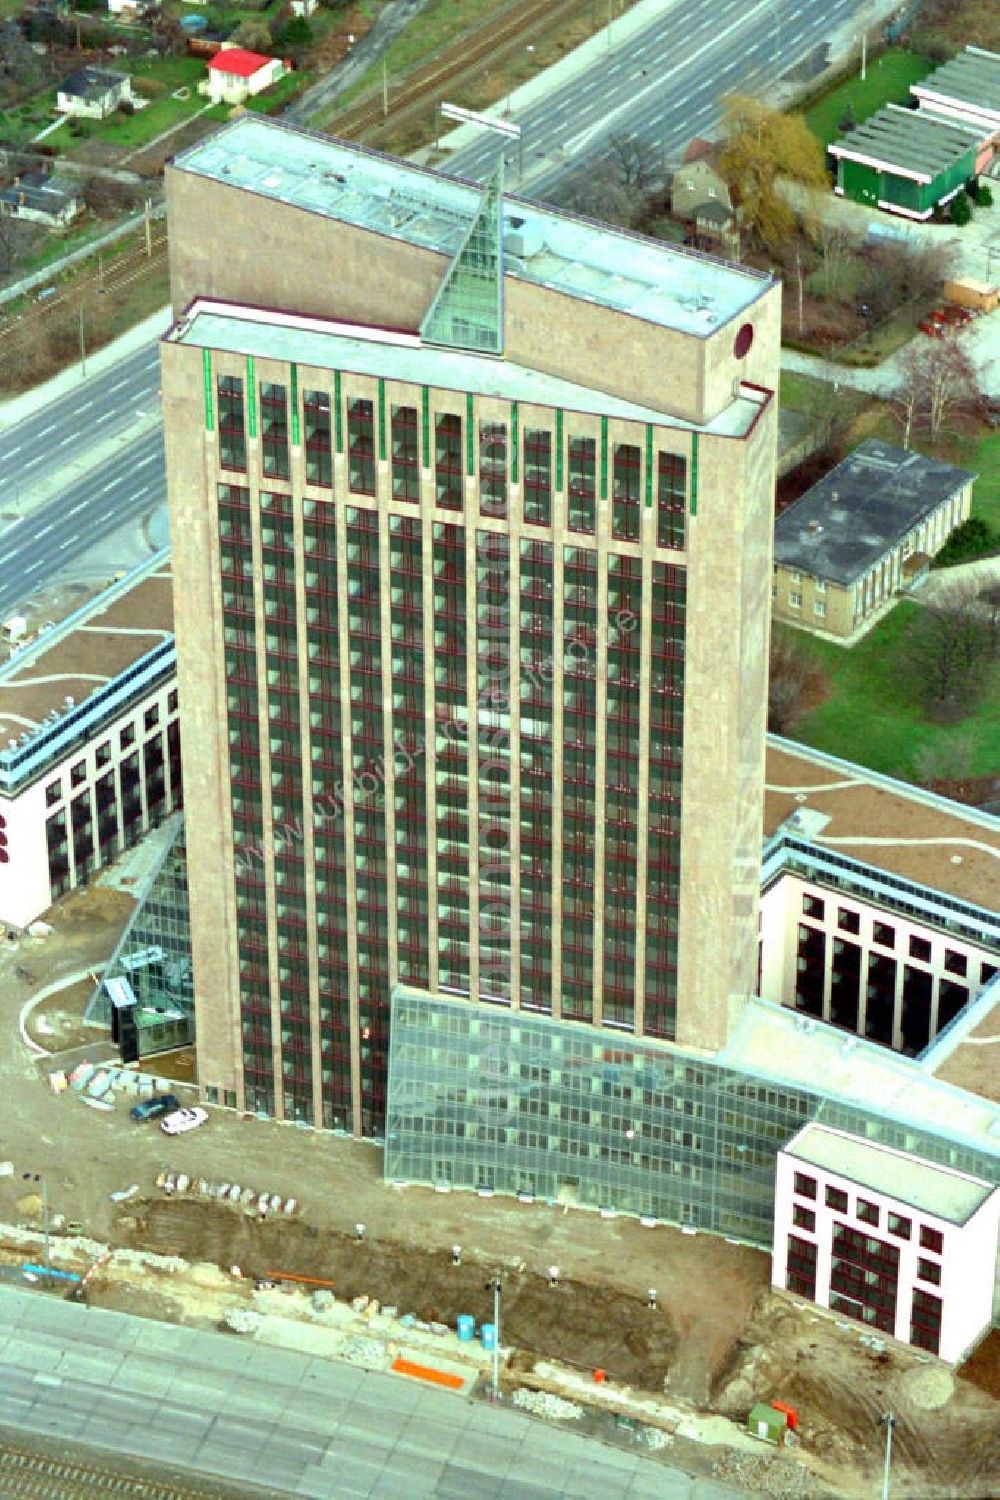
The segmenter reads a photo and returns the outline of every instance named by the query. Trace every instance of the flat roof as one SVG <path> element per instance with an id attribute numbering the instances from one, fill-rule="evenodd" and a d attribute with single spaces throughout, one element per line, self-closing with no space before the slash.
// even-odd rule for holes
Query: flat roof
<path id="1" fill-rule="evenodd" d="M 774 530 L 774 563 L 805 571 L 818 577 L 847 586 L 865 574 L 930 513 L 977 477 L 974 473 L 870 437 L 777 517 Z"/>
<path id="2" fill-rule="evenodd" d="M 249 114 L 173 157 L 172 167 L 452 257 L 459 248 L 482 202 L 483 187 L 357 145 Z M 516 216 L 521 253 L 504 252 L 506 273 L 695 337 L 712 334 L 756 302 L 774 284 L 770 275 L 504 195 L 508 217 Z"/>
<path id="3" fill-rule="evenodd" d="M 932 99 L 951 100 L 970 105 L 988 115 L 1000 118 L 1000 54 L 968 45 L 962 53 L 948 61 L 918 83 L 911 86 L 911 93 L 917 97 L 927 96 L 930 104 Z"/>
<path id="4" fill-rule="evenodd" d="M 1000 910 L 1000 819 L 857 765 L 771 735 L 766 747 L 764 829 L 768 838 L 795 812 L 808 811 L 823 815 L 822 831 L 808 833 L 811 842 L 989 910 Z"/>
<path id="5" fill-rule="evenodd" d="M 79 706 L 163 641 L 173 636 L 172 578 L 168 567 L 139 579 L 131 589 L 108 604 L 105 594 L 99 594 L 67 621 L 51 630 L 51 645 L 20 667 L 15 654 L 0 679 L 0 745 L 15 740 L 41 726 L 49 714 L 63 715 L 69 708 Z"/>
<path id="6" fill-rule="evenodd" d="M 784 1155 L 835 1174 L 861 1188 L 866 1188 L 918 1210 L 957 1225 L 963 1225 L 995 1191 L 991 1184 L 959 1172 L 813 1122 L 804 1126 L 783 1151 Z"/>
<path id="7" fill-rule="evenodd" d="M 922 110 L 888 105 L 827 148 L 830 154 L 839 157 L 879 163 L 920 181 L 929 182 L 952 166 L 981 141 L 981 130 Z"/>
<path id="8" fill-rule="evenodd" d="M 737 395 L 708 425 L 698 425 L 496 356 L 460 351 L 422 343 L 418 336 L 314 318 L 267 312 L 199 299 L 164 338 L 168 342 L 290 362 L 315 368 L 396 380 L 488 396 L 726 436 L 743 437 L 759 414 L 764 397 L 763 393 Z"/>
<path id="9" fill-rule="evenodd" d="M 1000 1153 L 1000 1111 L 994 1103 L 929 1075 L 918 1062 L 878 1044 L 796 1012 L 779 1004 L 752 996 L 716 1061 L 749 1071 L 766 1080 L 789 1084 L 895 1119 L 916 1129 L 960 1142 L 994 1157 Z"/>

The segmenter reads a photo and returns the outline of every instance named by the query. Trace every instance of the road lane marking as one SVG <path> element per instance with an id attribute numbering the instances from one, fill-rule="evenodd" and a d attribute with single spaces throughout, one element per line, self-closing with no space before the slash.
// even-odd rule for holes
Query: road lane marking
<path id="1" fill-rule="evenodd" d="M 116 413 L 108 411 L 95 419 L 95 424 L 104 422 L 111 419 Z"/>
<path id="2" fill-rule="evenodd" d="M 43 528 L 40 528 L 36 534 L 36 539 L 44 536 L 53 530 L 54 523 L 51 523 Z"/>
<path id="3" fill-rule="evenodd" d="M 67 511 L 67 517 L 75 514 L 85 506 L 86 502 L 82 501 Z"/>
<path id="4" fill-rule="evenodd" d="M 126 378 L 107 388 L 109 393 L 116 391 L 131 383 L 129 379 Z"/>
<path id="5" fill-rule="evenodd" d="M 23 445 L 19 445 L 6 451 L 6 457 L 11 458 L 19 452 L 21 451 Z"/>

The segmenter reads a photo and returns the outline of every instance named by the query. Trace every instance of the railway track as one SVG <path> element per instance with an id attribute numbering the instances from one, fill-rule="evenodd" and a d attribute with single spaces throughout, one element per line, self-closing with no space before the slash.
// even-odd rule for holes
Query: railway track
<path id="1" fill-rule="evenodd" d="M 325 132 L 375 145 L 390 130 L 419 109 L 440 99 L 445 85 L 459 82 L 468 74 L 476 72 L 486 60 L 498 60 L 508 55 L 540 31 L 550 29 L 580 14 L 580 0 L 517 0 L 479 28 L 458 38 L 440 54 L 405 77 L 397 88 L 389 90 L 389 113 L 384 116 L 380 91 L 332 115 L 324 126 Z"/>
<path id="2" fill-rule="evenodd" d="M 92 1462 L 73 1461 L 10 1445 L 0 1437 L 0 1500 L 228 1500 L 237 1495 L 236 1490 L 213 1480 L 194 1485 L 181 1481 L 166 1482 L 109 1468 L 96 1459 Z"/>

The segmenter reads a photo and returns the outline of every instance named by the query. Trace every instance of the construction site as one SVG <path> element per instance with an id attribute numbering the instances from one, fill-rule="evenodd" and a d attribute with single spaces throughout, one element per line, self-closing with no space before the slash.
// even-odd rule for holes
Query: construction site
<path id="1" fill-rule="evenodd" d="M 577 1423 L 603 1441 L 637 1443 L 675 1466 L 765 1494 L 814 1497 L 869 1495 L 881 1471 L 884 1411 L 895 1412 L 893 1494 L 924 1500 L 991 1496 L 1000 1466 L 995 1400 L 1000 1392 L 1000 1337 L 995 1332 L 959 1370 L 771 1288 L 769 1255 L 716 1237 L 558 1205 L 392 1185 L 381 1178 L 381 1150 L 376 1145 L 227 1112 L 213 1112 L 207 1127 L 176 1140 L 127 1118 L 137 1093 L 168 1086 L 189 1103 L 190 1053 L 154 1058 L 143 1076 L 115 1070 L 107 1035 L 82 1022 L 91 980 L 133 904 L 127 891 L 98 885 L 63 902 L 56 930 L 42 940 L 23 938 L 0 955 L 0 995 L 6 1020 L 0 1070 L 7 1103 L 0 1182 L 0 1254 L 8 1279 L 45 1262 L 79 1279 L 58 1287 L 95 1305 L 296 1348 L 385 1370 L 401 1357 L 453 1374 L 457 1398 L 484 1391 L 492 1357 L 479 1343 L 458 1338 L 459 1317 L 493 1320 L 489 1279 L 499 1274 L 502 1291 L 500 1383 L 504 1398 L 549 1421 Z M 774 1449 L 746 1431 L 749 1409 L 774 1400 L 791 1406 L 798 1418 L 790 1446 Z M 82 1091 L 52 1088 L 50 1074 L 68 1076 L 86 1060 L 112 1079 L 101 1108 L 86 1108 Z M 24 1182 L 24 1173 L 45 1179 L 45 1192 Z"/>

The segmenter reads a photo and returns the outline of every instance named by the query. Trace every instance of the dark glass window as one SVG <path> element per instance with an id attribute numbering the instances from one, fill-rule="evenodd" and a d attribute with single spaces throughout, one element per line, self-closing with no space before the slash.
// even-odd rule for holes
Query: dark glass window
<path id="1" fill-rule="evenodd" d="M 262 469 L 265 476 L 273 478 L 288 479 L 290 472 L 288 420 L 286 389 L 284 385 L 262 382 L 260 386 L 260 411 L 262 442 Z"/>
<path id="2" fill-rule="evenodd" d="M 111 758 L 110 741 L 106 741 L 97 746 L 95 753 L 95 760 L 98 768 L 108 764 Z"/>
<path id="3" fill-rule="evenodd" d="M 221 468 L 246 471 L 246 450 L 243 382 L 239 377 L 224 375 L 218 377 L 218 422 Z"/>
<path id="4" fill-rule="evenodd" d="M 884 947 L 891 948 L 895 947 L 895 928 L 888 924 L 876 921 L 873 925 L 873 942 Z"/>
<path id="5" fill-rule="evenodd" d="M 144 730 L 147 732 L 156 727 L 159 721 L 159 710 L 158 705 L 153 704 L 144 712 Z"/>
<path id="6" fill-rule="evenodd" d="M 931 944 L 929 940 L 911 935 L 909 939 L 909 956 L 921 962 L 929 963 L 931 959 Z"/>
<path id="7" fill-rule="evenodd" d="M 348 401 L 347 411 L 349 488 L 352 492 L 374 496 L 376 492 L 374 433 L 374 408 L 371 399 L 354 398 Z"/>
<path id="8" fill-rule="evenodd" d="M 84 783 L 86 779 L 86 762 L 81 760 L 76 763 L 71 767 L 70 774 L 70 783 L 72 788 L 76 788 Z"/>
<path id="9" fill-rule="evenodd" d="M 306 479 L 308 483 L 326 487 L 332 487 L 331 430 L 330 398 L 328 392 L 307 390 L 304 394 L 303 403 L 305 434 Z"/>
<path id="10" fill-rule="evenodd" d="M 794 1193 L 799 1196 L 815 1200 L 817 1196 L 817 1183 L 815 1178 L 802 1173 L 796 1172 L 794 1176 L 793 1187 Z"/>
<path id="11" fill-rule="evenodd" d="M 815 918 L 819 920 L 823 920 L 825 913 L 825 904 L 823 900 L 810 894 L 804 894 L 802 901 L 802 909 L 804 914 Z"/>
<path id="12" fill-rule="evenodd" d="M 921 1224 L 919 1240 L 921 1248 L 929 1251 L 934 1254 L 939 1255 L 943 1254 L 943 1236 L 942 1232 Z"/>
<path id="13" fill-rule="evenodd" d="M 907 1239 L 911 1238 L 912 1222 L 909 1218 L 890 1212 L 888 1216 L 888 1232 L 898 1238 Z"/>
<path id="14" fill-rule="evenodd" d="M 941 1267 L 939 1263 L 919 1256 L 917 1271 L 918 1278 L 931 1284 L 938 1285 L 941 1279 Z"/>
<path id="15" fill-rule="evenodd" d="M 417 502 L 420 497 L 419 435 L 416 408 L 405 406 L 392 406 L 391 417 L 392 493 L 394 498 Z"/>
<path id="16" fill-rule="evenodd" d="M 483 516 L 502 518 L 506 517 L 507 499 L 507 430 L 505 424 L 481 421 L 479 431 L 480 482 L 480 509 Z"/>
<path id="17" fill-rule="evenodd" d="M 568 520 L 569 530 L 593 535 L 596 528 L 596 440 L 588 437 L 570 437 L 568 445 Z"/>
<path id="18" fill-rule="evenodd" d="M 57 779 L 47 785 L 45 794 L 46 800 L 46 806 L 53 806 L 62 799 L 62 790 L 61 781 Z"/>
<path id="19" fill-rule="evenodd" d="M 825 1198 L 826 1206 L 840 1212 L 846 1212 L 848 1208 L 848 1195 L 845 1191 L 828 1185 L 825 1191 Z"/>
<path id="20" fill-rule="evenodd" d="M 799 1204 L 793 1204 L 793 1222 L 796 1227 L 803 1228 L 810 1232 L 815 1232 L 815 1212 Z"/>
<path id="21" fill-rule="evenodd" d="M 880 1216 L 878 1205 L 859 1197 L 857 1203 L 857 1218 L 863 1222 L 873 1225 L 878 1225 Z"/>
<path id="22" fill-rule="evenodd" d="M 639 541 L 641 513 L 640 504 L 641 466 L 640 450 L 636 445 L 616 444 L 613 453 L 612 508 L 612 534 L 618 540 Z"/>
<path id="23" fill-rule="evenodd" d="M 687 475 L 686 459 L 678 455 L 661 452 L 658 456 L 657 499 L 657 545 L 665 547 L 683 549 L 685 542 L 685 518 Z"/>
<path id="24" fill-rule="evenodd" d="M 442 413 L 437 416 L 435 426 L 435 466 L 436 502 L 441 507 L 460 511 L 463 507 L 462 445 L 462 421 L 456 413 Z"/>
<path id="25" fill-rule="evenodd" d="M 120 733 L 120 748 L 124 750 L 134 743 L 135 737 L 135 731 L 134 726 L 130 724 L 123 727 Z"/>
<path id="26" fill-rule="evenodd" d="M 544 526 L 551 526 L 552 476 L 552 434 L 548 430 L 526 429 L 524 440 L 524 519 L 526 523 Z"/>
<path id="27" fill-rule="evenodd" d="M 860 913 L 844 908 L 839 906 L 837 915 L 838 929 L 853 934 L 858 934 L 860 930 Z"/>
<path id="28" fill-rule="evenodd" d="M 948 971 L 964 977 L 967 973 L 968 966 L 967 955 L 946 947 L 944 955 L 944 968 Z"/>
<path id="29" fill-rule="evenodd" d="M 176 712 L 178 705 L 178 693 L 177 689 L 171 689 L 168 694 L 167 701 L 167 710 L 168 714 L 172 714 Z"/>

